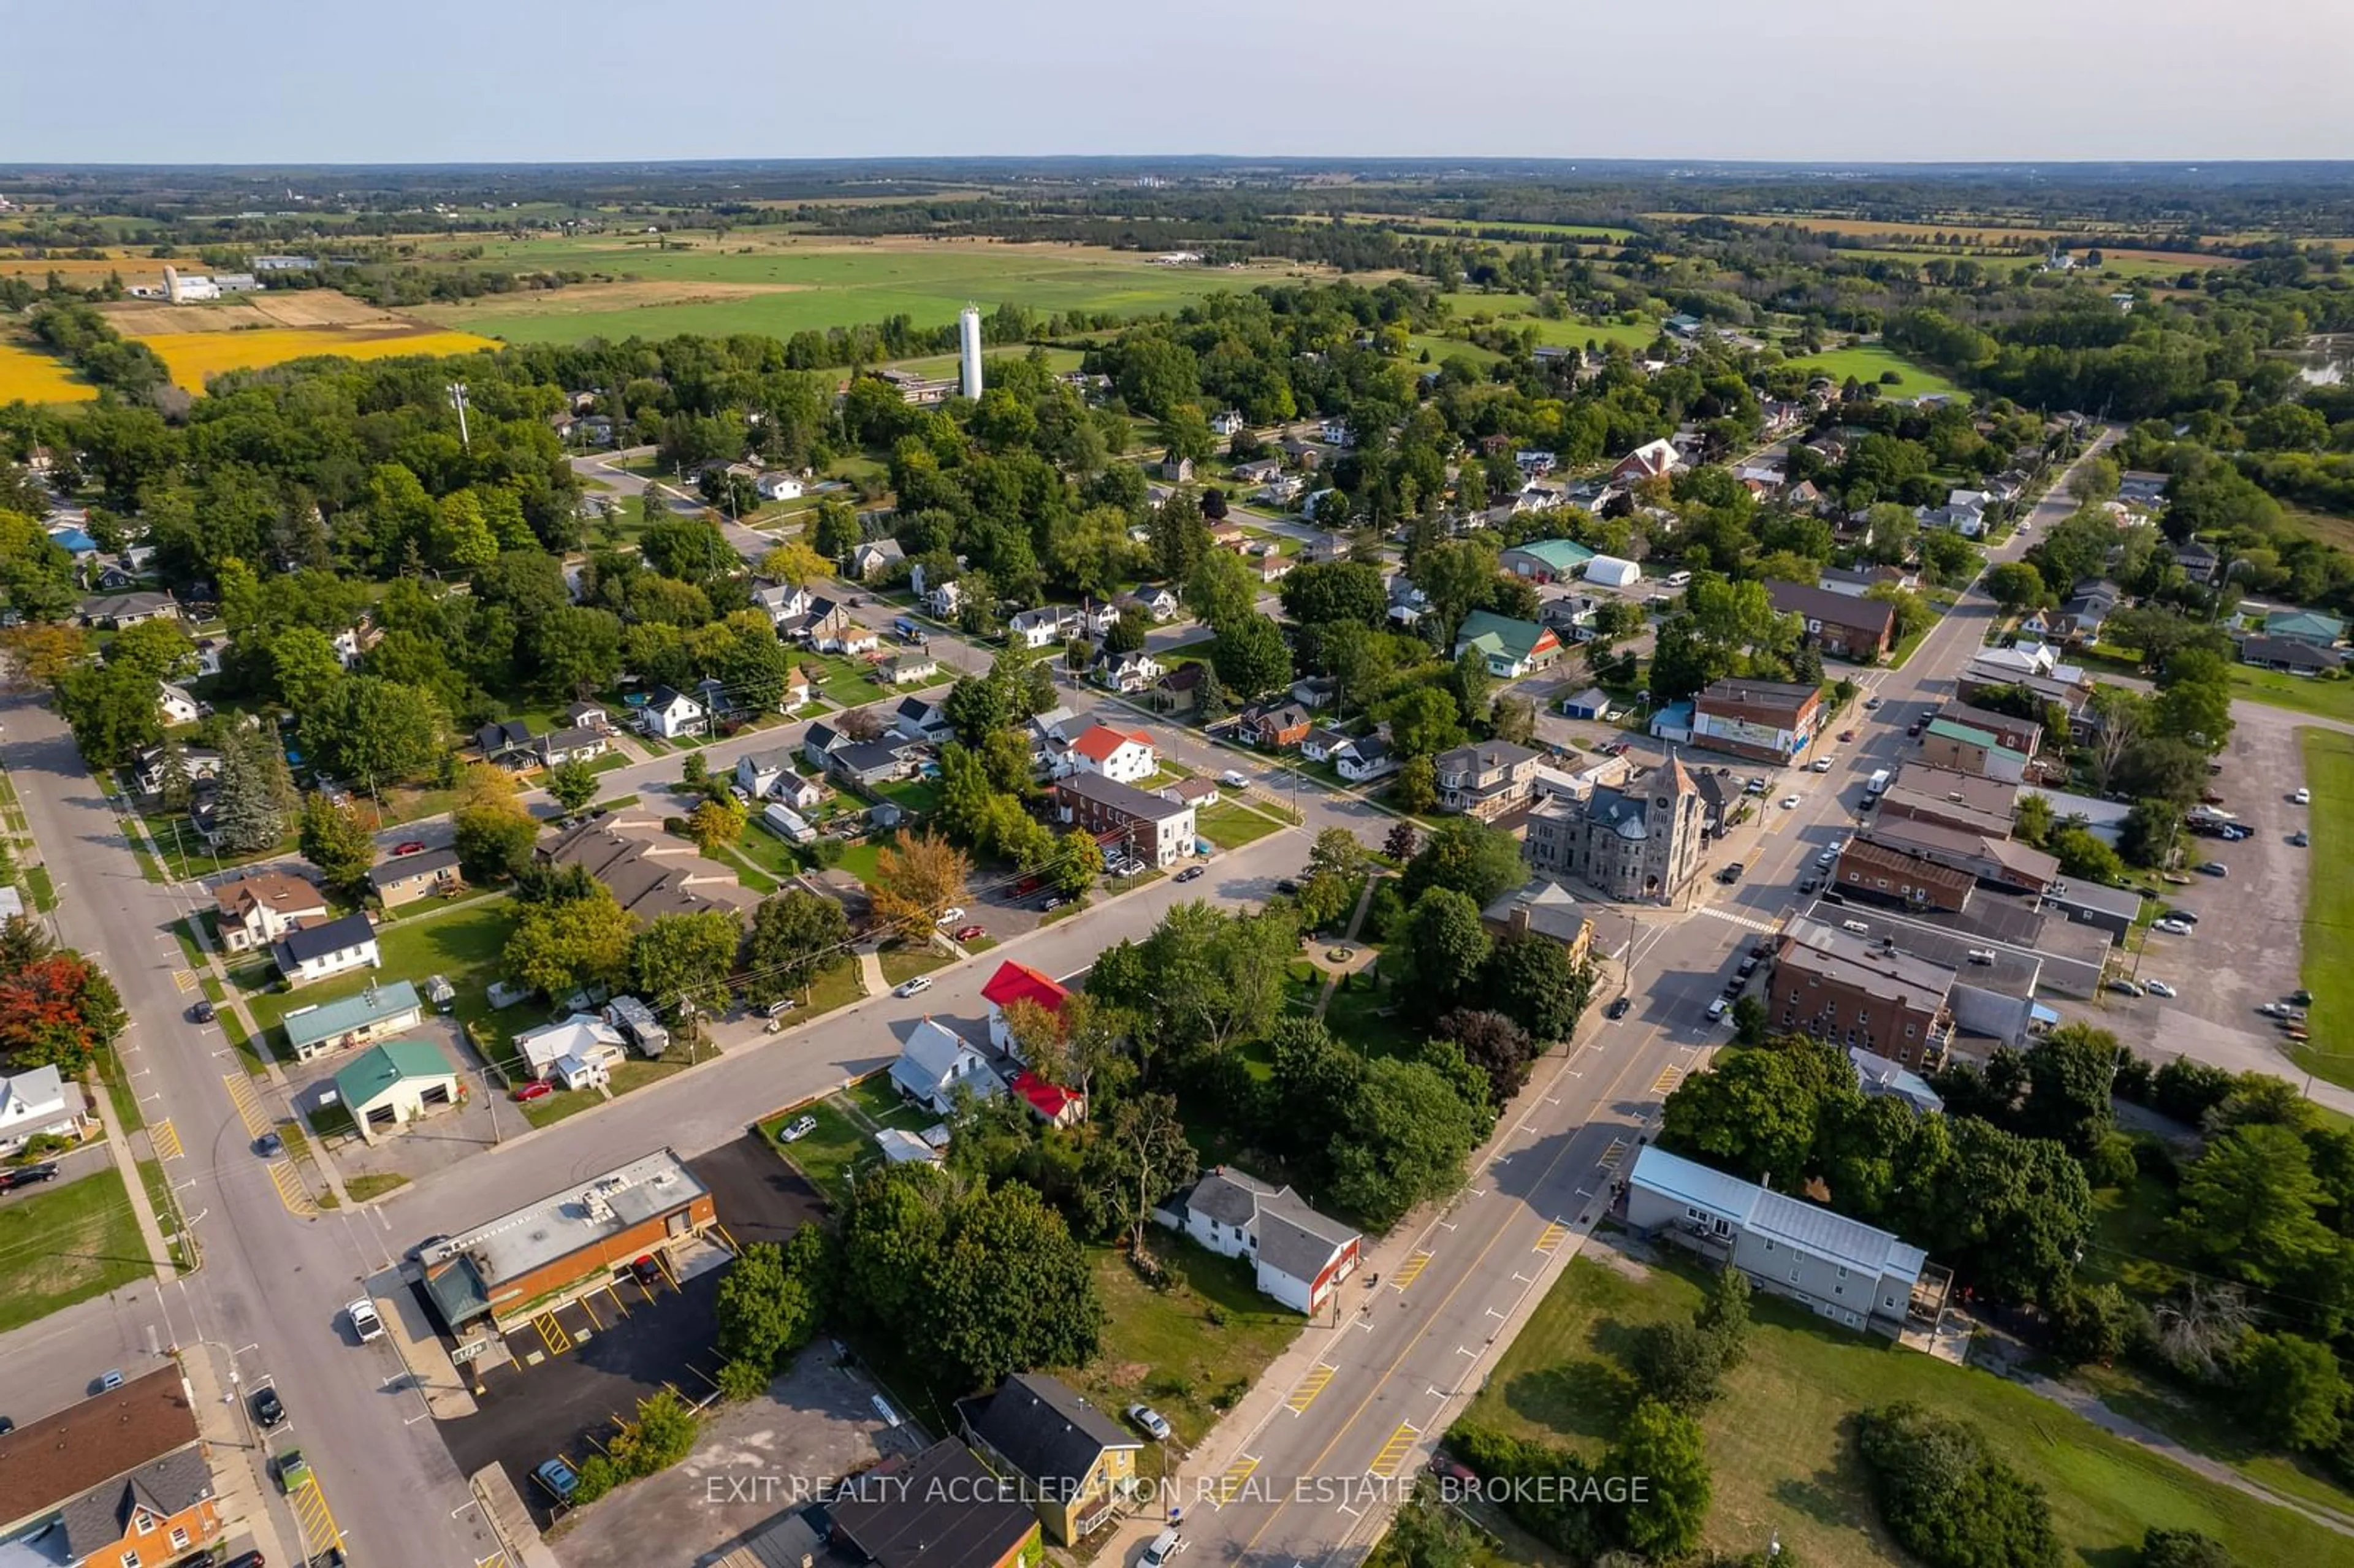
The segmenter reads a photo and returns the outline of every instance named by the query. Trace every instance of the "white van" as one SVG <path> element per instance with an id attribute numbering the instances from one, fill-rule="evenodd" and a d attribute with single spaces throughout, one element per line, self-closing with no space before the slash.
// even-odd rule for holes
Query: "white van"
<path id="1" fill-rule="evenodd" d="M 1688 586 L 1692 578 L 1692 574 L 1687 570 L 1680 570 L 1670 574 L 1663 579 L 1671 588 L 1681 588 Z"/>
<path id="2" fill-rule="evenodd" d="M 1854 919 L 1849 919 L 1842 922 L 1842 929 L 1851 934 L 1861 935 L 1869 935 L 1870 927 L 1866 922 Z"/>
<path id="3" fill-rule="evenodd" d="M 1180 1538 L 1176 1529 L 1171 1528 L 1161 1531 L 1147 1545 L 1138 1560 L 1139 1568 L 1166 1568 L 1179 1549 Z"/>

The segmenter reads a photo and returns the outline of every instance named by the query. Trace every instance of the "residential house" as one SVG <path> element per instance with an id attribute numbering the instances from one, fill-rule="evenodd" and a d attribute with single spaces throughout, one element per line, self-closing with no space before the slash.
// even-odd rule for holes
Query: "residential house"
<path id="1" fill-rule="evenodd" d="M 1235 465 L 1234 472 L 1236 482 L 1240 485 L 1256 485 L 1267 483 L 1284 478 L 1284 464 L 1280 459 L 1270 458 L 1246 461 Z"/>
<path id="2" fill-rule="evenodd" d="M 1281 507 L 1299 499 L 1307 488 L 1305 480 L 1300 475 L 1279 472 L 1261 484 L 1254 493 L 1254 498 L 1265 504 Z"/>
<path id="3" fill-rule="evenodd" d="M 963 603 L 963 590 L 960 580 L 949 579 L 934 583 L 921 590 L 920 599 L 925 609 L 935 619 L 945 621 L 954 620 Z M 916 568 L 918 573 L 922 570 L 920 566 Z"/>
<path id="4" fill-rule="evenodd" d="M 377 1043 L 416 1027 L 423 1021 L 423 1007 L 415 985 L 405 980 L 381 984 L 372 983 L 357 995 L 327 1002 L 312 1004 L 287 1012 L 281 1022 L 288 1045 L 297 1061 L 307 1061 L 324 1054 Z"/>
<path id="5" fill-rule="evenodd" d="M 1320 430 L 1320 439 L 1328 445 L 1337 447 L 1347 447 L 1354 444 L 1354 433 L 1350 424 L 1344 418 L 1328 418 L 1322 421 Z"/>
<path id="6" fill-rule="evenodd" d="M 1218 1167 L 1155 1209 L 1155 1220 L 1225 1257 L 1247 1256 L 1255 1266 L 1257 1289 L 1292 1309 L 1313 1318 L 1357 1266 L 1362 1238 L 1353 1229 L 1314 1211 L 1288 1186 L 1274 1187 L 1232 1167 Z"/>
<path id="7" fill-rule="evenodd" d="M 1440 754 L 1435 760 L 1442 809 L 1487 821 L 1513 810 L 1530 800 L 1532 779 L 1541 754 L 1528 747 L 1502 741 L 1488 741 L 1459 747 Z"/>
<path id="8" fill-rule="evenodd" d="M 888 1072 L 891 1082 L 903 1097 L 940 1116 L 951 1113 L 960 1090 L 977 1099 L 992 1097 L 1004 1092 L 1005 1085 L 983 1055 L 959 1034 L 927 1015 L 912 1031 Z"/>
<path id="9" fill-rule="evenodd" d="M 1220 785 L 1214 780 L 1198 776 L 1180 779 L 1155 791 L 1162 799 L 1197 809 L 1218 803 L 1221 799 Z"/>
<path id="10" fill-rule="evenodd" d="M 1158 771 L 1159 762 L 1150 737 L 1143 732 L 1122 732 L 1102 724 L 1094 724 L 1073 739 L 1061 759 L 1068 771 L 1090 773 L 1124 783 L 1140 783 Z"/>
<path id="11" fill-rule="evenodd" d="M 1172 713 L 1190 713 L 1194 709 L 1199 688 L 1208 668 L 1204 663 L 1193 662 L 1182 664 L 1169 671 L 1155 682 L 1148 699 L 1158 710 Z"/>
<path id="12" fill-rule="evenodd" d="M 154 795 L 162 792 L 173 770 L 173 750 L 162 745 L 143 748 L 134 758 L 135 783 L 143 794 Z M 190 783 L 217 779 L 223 760 L 219 751 L 207 747 L 183 747 L 177 752 L 177 768 L 183 778 Z"/>
<path id="13" fill-rule="evenodd" d="M 1695 697 L 1691 736 L 1693 745 L 1755 760 L 1788 765 L 1810 746 L 1824 720 L 1820 690 L 1812 684 L 1767 682 L 1728 677 L 1712 683 Z"/>
<path id="14" fill-rule="evenodd" d="M 928 652 L 909 652 L 884 659 L 877 667 L 878 677 L 886 685 L 895 686 L 930 682 L 938 677 L 940 667 L 938 659 Z"/>
<path id="15" fill-rule="evenodd" d="M 581 1081 L 598 1078 L 628 1059 L 627 1037 L 621 1028 L 600 1014 L 575 1012 L 561 1020 L 511 1036 L 511 1043 L 528 1076 L 537 1081 L 562 1078 Z"/>
<path id="16" fill-rule="evenodd" d="M 1023 1054 L 1008 1024 L 1006 1010 L 1017 1001 L 1028 1001 L 1058 1015 L 1071 993 L 1069 990 L 1040 971 L 1010 959 L 1001 964 L 981 992 L 988 1006 L 988 1029 L 991 1046 L 1022 1060 Z"/>
<path id="17" fill-rule="evenodd" d="M 1765 584 L 1775 612 L 1799 616 L 1805 640 L 1827 655 L 1872 663 L 1889 652 L 1896 640 L 1895 607 L 1886 600 L 1850 596 L 1810 584 L 1771 579 Z"/>
<path id="18" fill-rule="evenodd" d="M 1016 612 L 1008 621 L 1008 640 L 1034 651 L 1064 641 L 1076 633 L 1077 622 L 1076 611 L 1069 607 L 1049 605 Z"/>
<path id="19" fill-rule="evenodd" d="M 1581 967 L 1590 952 L 1594 931 L 1593 923 L 1572 894 L 1553 881 L 1539 876 L 1521 888 L 1504 893 L 1482 909 L 1481 920 L 1490 936 L 1500 939 L 1532 936 L 1552 941 L 1564 948 L 1573 968 Z"/>
<path id="20" fill-rule="evenodd" d="M 1208 422 L 1213 433 L 1218 437 L 1229 439 L 1245 429 L 1246 422 L 1242 414 L 1237 410 L 1225 409 L 1211 417 Z"/>
<path id="21" fill-rule="evenodd" d="M 334 1075 L 335 1093 L 364 1141 L 371 1143 L 407 1128 L 429 1113 L 462 1103 L 459 1075 L 436 1046 L 424 1041 L 397 1040 L 373 1045 Z"/>
<path id="22" fill-rule="evenodd" d="M 703 857 L 691 844 L 665 832 L 653 818 L 620 810 L 565 828 L 535 846 L 535 861 L 550 865 L 582 865 L 640 922 L 649 922 L 663 915 L 724 911 L 742 916 L 757 900 L 757 895 L 741 885 L 732 868 Z"/>
<path id="23" fill-rule="evenodd" d="M 1237 737 L 1257 747 L 1269 750 L 1290 749 L 1305 740 L 1312 723 L 1309 711 L 1300 704 L 1288 700 L 1275 700 L 1255 705 L 1238 715 L 1235 726 Z"/>
<path id="24" fill-rule="evenodd" d="M 1564 717 L 1591 721 L 1600 721 L 1611 709 L 1613 699 L 1601 687 L 1587 688 L 1561 699 L 1560 709 Z"/>
<path id="25" fill-rule="evenodd" d="M 956 1401 L 958 1421 L 967 1442 L 999 1475 L 1018 1478 L 1021 1494 L 1032 1499 L 1048 1537 L 1065 1546 L 1076 1544 L 1109 1520 L 1138 1489 L 1137 1464 L 1143 1440 L 1052 1376 L 1036 1372 L 1009 1374 L 992 1393 Z"/>
<path id="26" fill-rule="evenodd" d="M 1652 1146 L 1639 1150 L 1627 1181 L 1626 1216 L 1630 1229 L 1675 1240 L 1723 1266 L 1738 1268 L 1758 1287 L 1797 1301 L 1834 1322 L 1897 1339 L 1909 1330 L 1934 1326 L 1942 1313 L 1951 1273 L 1930 1266 L 1925 1253 L 1894 1236 L 1780 1191 L 1761 1187 Z"/>
<path id="27" fill-rule="evenodd" d="M 786 472 L 773 471 L 761 474 L 755 482 L 755 490 L 761 499 L 771 502 L 800 500 L 804 493 L 804 483 L 801 478 Z"/>
<path id="28" fill-rule="evenodd" d="M 196 640 L 194 645 L 196 662 L 196 674 L 197 678 L 216 677 L 222 673 L 224 657 L 229 650 L 229 641 L 223 637 L 203 637 Z"/>
<path id="29" fill-rule="evenodd" d="M 1055 802 L 1061 821 L 1083 829 L 1106 847 L 1108 854 L 1122 854 L 1163 870 L 1193 850 L 1197 840 L 1194 808 L 1089 772 L 1075 772 L 1058 780 L 1053 787 Z"/>
<path id="30" fill-rule="evenodd" d="M 60 1568 L 159 1568 L 218 1546 L 224 1527 L 197 1420 L 196 1397 L 175 1361 L 0 1436 L 0 1531 L 15 1561 Z"/>
<path id="31" fill-rule="evenodd" d="M 1352 783 L 1370 783 L 1398 770 L 1402 760 L 1389 737 L 1378 735 L 1351 739 L 1333 748 L 1330 758 L 1343 779 Z"/>
<path id="32" fill-rule="evenodd" d="M 1479 653 L 1490 673 L 1502 680 L 1514 680 L 1546 668 L 1558 659 L 1562 651 L 1561 641 L 1550 627 L 1477 609 L 1463 618 L 1452 655 L 1459 659 L 1468 650 Z"/>
<path id="33" fill-rule="evenodd" d="M 662 684 L 651 693 L 646 705 L 639 711 L 639 726 L 643 734 L 667 740 L 705 735 L 709 727 L 708 711 L 703 703 L 669 686 Z"/>
<path id="34" fill-rule="evenodd" d="M 1842 1047 L 1859 1046 L 1912 1068 L 1934 1069 L 1942 1066 L 1952 1035 L 1953 1019 L 1948 999 L 1958 971 L 1881 940 L 1805 917 L 1789 920 L 1777 942 L 1767 988 L 1769 1026 L 1806 1033 Z"/>
<path id="35" fill-rule="evenodd" d="M 533 749 L 536 760 L 541 767 L 553 768 L 571 762 L 594 760 L 611 749 L 610 732 L 602 728 L 583 726 L 558 729 L 538 738 Z"/>
<path id="36" fill-rule="evenodd" d="M 905 553 L 896 539 L 886 538 L 862 543 L 851 552 L 850 575 L 858 581 L 873 581 L 886 576 L 905 562 Z"/>
<path id="37" fill-rule="evenodd" d="M 2238 638 L 2237 648 L 2239 659 L 2249 665 L 2295 674 L 2316 675 L 2342 666 L 2344 662 L 2341 651 L 2302 640 L 2250 633 Z"/>
<path id="38" fill-rule="evenodd" d="M 874 1568 L 1028 1568 L 1043 1561 L 1042 1521 L 1013 1483 L 986 1470 L 965 1443 L 950 1436 L 909 1458 L 897 1454 L 834 1485 L 824 1506 L 831 1524 L 830 1552 L 822 1558 L 781 1560 L 784 1568 L 809 1568 L 810 1561 L 870 1565 Z"/>
<path id="39" fill-rule="evenodd" d="M 1402 573 L 1391 575 L 1385 584 L 1389 604 L 1388 619 L 1403 627 L 1412 627 L 1428 609 L 1427 597 Z"/>
<path id="40" fill-rule="evenodd" d="M 362 968 L 376 968 L 382 960 L 373 925 L 366 914 L 356 913 L 341 918 L 288 930 L 270 949 L 280 973 L 289 986 L 298 986 Z"/>
<path id="41" fill-rule="evenodd" d="M 912 742 L 935 742 L 952 736 L 954 729 L 942 705 L 918 695 L 910 695 L 902 699 L 893 710 L 890 727 L 892 733 Z"/>
<path id="42" fill-rule="evenodd" d="M 80 601 L 79 615 L 85 627 L 119 630 L 152 620 L 178 619 L 181 609 L 169 592 L 143 591 L 96 596 Z"/>
<path id="43" fill-rule="evenodd" d="M 1148 583 L 1140 585 L 1132 594 L 1123 595 L 1114 607 L 1124 613 L 1132 609 L 1140 610 L 1150 620 L 1163 621 L 1173 619 L 1182 608 L 1182 601 L 1178 593 L 1167 584 Z"/>
<path id="44" fill-rule="evenodd" d="M 568 727 L 590 728 L 609 733 L 612 730 L 611 715 L 604 706 L 595 702 L 580 701 L 568 705 L 565 712 L 565 724 Z"/>
<path id="45" fill-rule="evenodd" d="M 1312 726 L 1299 743 L 1299 752 L 1303 761 L 1322 762 L 1329 760 L 1331 751 L 1350 739 L 1345 731 L 1321 726 Z"/>
<path id="46" fill-rule="evenodd" d="M 850 742 L 848 737 L 827 723 L 820 721 L 811 723 L 805 731 L 801 747 L 801 755 L 814 766 L 822 768 L 826 767 L 832 751 Z"/>
<path id="47" fill-rule="evenodd" d="M 1098 653 L 1090 670 L 1091 678 L 1106 688 L 1121 693 L 1136 693 L 1151 686 L 1165 672 L 1163 666 L 1148 652 L 1140 650 L 1122 653 L 1114 653 L 1108 651 Z"/>
<path id="48" fill-rule="evenodd" d="M 1529 542 L 1503 551 L 1499 558 L 1501 569 L 1539 584 L 1570 580 L 1579 577 L 1596 552 L 1573 540 L 1559 538 Z"/>
<path id="49" fill-rule="evenodd" d="M 2217 552 L 2194 537 L 2172 548 L 2175 562 L 2191 581 L 2203 585 L 2211 585 L 2222 567 L 2222 559 Z"/>
<path id="50" fill-rule="evenodd" d="M 796 641 L 818 652 L 839 652 L 854 624 L 845 606 L 821 596 L 811 596 L 801 612 L 778 623 L 779 636 Z"/>
<path id="51" fill-rule="evenodd" d="M 738 758 L 734 772 L 737 786 L 754 800 L 765 800 L 782 781 L 800 779 L 794 766 L 797 750 L 789 744 L 757 752 L 748 752 Z"/>
<path id="52" fill-rule="evenodd" d="M 807 615 L 813 597 L 806 588 L 784 583 L 756 581 L 751 594 L 752 605 L 769 616 L 772 622 L 780 626 Z"/>
<path id="53" fill-rule="evenodd" d="M 873 742 L 848 742 L 836 746 L 827 754 L 826 768 L 832 775 L 852 785 L 870 788 L 907 776 L 914 768 L 905 743 L 880 740 Z"/>
<path id="54" fill-rule="evenodd" d="M 2161 471 L 2128 470 L 2120 474 L 2116 499 L 2129 507 L 2146 512 L 2160 509 L 2165 503 L 2166 492 L 2170 482 L 2170 475 Z"/>
<path id="55" fill-rule="evenodd" d="M 324 896 L 316 885 L 299 876 L 278 871 L 256 871 L 215 886 L 216 928 L 222 946 L 232 954 L 268 946 L 305 923 L 324 920 L 327 911 Z"/>
<path id="56" fill-rule="evenodd" d="M 14 1154 L 36 1138 L 47 1137 L 79 1141 L 95 1124 L 88 1110 L 80 1083 L 68 1084 L 55 1065 L 44 1065 L 0 1074 L 0 1155 Z"/>
<path id="57" fill-rule="evenodd" d="M 161 723 L 166 729 L 195 724 L 202 715 L 202 707 L 184 687 L 171 683 L 158 681 L 158 711 Z"/>
<path id="58" fill-rule="evenodd" d="M 1615 483 L 1631 483 L 1646 479 L 1670 475 L 1687 464 L 1670 440 L 1660 439 L 1643 444 L 1623 458 L 1610 470 L 1609 478 Z"/>
<path id="59" fill-rule="evenodd" d="M 2262 630 L 2266 637 L 2301 641 L 2324 649 L 2344 641 L 2347 623 L 2338 618 L 2308 609 L 2274 610 L 2265 617 Z"/>
<path id="60" fill-rule="evenodd" d="M 1159 467 L 1160 477 L 1171 484 L 1185 484 L 1193 482 L 1194 475 L 1194 463 L 1191 458 L 1172 454 L 1164 457 Z"/>
<path id="61" fill-rule="evenodd" d="M 521 719 L 485 724 L 475 733 L 474 745 L 482 760 L 511 770 L 520 770 L 535 765 L 537 760 L 533 733 L 528 723 Z"/>
<path id="62" fill-rule="evenodd" d="M 463 885 L 457 855 L 453 849 L 427 850 L 390 859 L 371 868 L 367 874 L 369 885 L 381 904 L 388 910 L 422 897 L 451 894 Z"/>

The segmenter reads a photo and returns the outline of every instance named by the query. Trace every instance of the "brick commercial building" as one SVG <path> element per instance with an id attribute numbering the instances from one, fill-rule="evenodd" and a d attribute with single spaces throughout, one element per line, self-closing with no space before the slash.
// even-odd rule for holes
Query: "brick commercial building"
<path id="1" fill-rule="evenodd" d="M 1060 819 L 1087 832 L 1109 850 L 1164 870 L 1193 851 L 1197 842 L 1194 807 L 1138 789 L 1132 786 L 1090 773 L 1076 773 L 1055 782 L 1053 794 Z"/>
<path id="2" fill-rule="evenodd" d="M 2041 747 L 2043 732 L 2042 724 L 1951 699 L 1939 709 L 1936 717 L 1992 734 L 1998 744 L 2032 758 Z"/>
<path id="3" fill-rule="evenodd" d="M 1807 641 L 1818 647 L 1824 654 L 1870 663 L 1889 652 L 1897 637 L 1894 607 L 1886 600 L 1847 595 L 1811 584 L 1774 579 L 1766 584 L 1775 611 L 1800 616 Z"/>
<path id="4" fill-rule="evenodd" d="M 0 1559 L 34 1564 L 91 1564 L 95 1568 L 159 1568 L 214 1546 L 221 1533 L 210 1468 L 198 1429 L 194 1397 L 175 1362 L 0 1436 Z"/>
<path id="5" fill-rule="evenodd" d="M 1958 971 L 1896 948 L 1890 943 L 1807 918 L 1794 918 L 1779 938 L 1767 989 L 1769 1026 L 1784 1030 L 1795 1029 L 1843 1047 L 1859 1047 L 1907 1066 L 1935 1068 L 1942 1064 L 1952 1037 L 1953 1019 L 1947 1001 Z"/>
<path id="6" fill-rule="evenodd" d="M 2017 786 L 2009 782 L 1917 761 L 1903 765 L 1882 796 L 1877 812 L 1882 821 L 1919 821 L 1975 832 L 2009 836 L 2015 818 Z"/>
<path id="7" fill-rule="evenodd" d="M 635 1259 L 697 1239 L 717 1221 L 712 1195 L 673 1151 L 664 1149 L 431 1245 L 422 1256 L 425 1290 L 447 1327 L 462 1337 L 485 1321 L 502 1332 L 543 1310 L 621 1276 Z"/>
<path id="8" fill-rule="evenodd" d="M 1996 834 L 1954 828 L 1932 821 L 1894 820 L 1875 814 L 1875 820 L 1861 831 L 1861 837 L 1895 851 L 1965 870 L 1985 885 L 2005 891 L 2041 895 L 2059 878 L 2059 862 L 2047 853 Z"/>
<path id="9" fill-rule="evenodd" d="M 1922 758 L 1935 766 L 2014 783 L 2024 778 L 2028 758 L 2025 753 L 2002 746 L 1995 734 L 1941 716 L 1932 721 L 1920 739 Z"/>
<path id="10" fill-rule="evenodd" d="M 1855 839 L 1843 850 L 1832 877 L 1838 888 L 1850 897 L 1893 904 L 1909 908 L 1956 913 L 1967 907 L 1977 879 L 1965 870 L 1927 861 L 1863 839 Z"/>
<path id="11" fill-rule="evenodd" d="M 1695 697 L 1691 736 L 1693 745 L 1757 761 L 1788 765 L 1799 759 L 1811 744 L 1825 720 L 1820 691 L 1812 685 L 1730 678 L 1714 682 Z"/>

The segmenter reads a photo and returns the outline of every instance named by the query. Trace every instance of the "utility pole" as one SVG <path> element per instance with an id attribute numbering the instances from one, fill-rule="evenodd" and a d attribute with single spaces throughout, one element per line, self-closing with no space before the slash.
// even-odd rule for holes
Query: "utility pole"
<path id="1" fill-rule="evenodd" d="M 466 415 L 468 407 L 468 387 L 464 382 L 451 382 L 447 388 L 450 399 L 457 413 L 461 428 L 461 448 L 470 453 L 471 446 Z"/>

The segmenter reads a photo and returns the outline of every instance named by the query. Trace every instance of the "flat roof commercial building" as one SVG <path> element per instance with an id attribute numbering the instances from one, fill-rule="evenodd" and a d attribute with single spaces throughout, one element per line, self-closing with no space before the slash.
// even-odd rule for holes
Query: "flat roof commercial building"
<path id="1" fill-rule="evenodd" d="M 638 1257 L 702 1234 L 717 1221 L 712 1194 L 673 1150 L 665 1148 L 434 1245 L 423 1256 L 425 1289 L 446 1324 L 456 1333 L 485 1319 L 503 1330 L 573 1295 L 604 1284 Z"/>
<path id="2" fill-rule="evenodd" d="M 1712 683 L 1694 697 L 1691 744 L 1762 762 L 1789 765 L 1808 748 L 1823 721 L 1820 691 L 1813 685 L 1730 678 Z"/>
<path id="3" fill-rule="evenodd" d="M 1911 1067 L 1939 1066 L 1949 1045 L 1954 1020 L 1947 1001 L 1958 971 L 1894 947 L 1893 939 L 1795 917 L 1786 927 L 1776 948 L 1767 989 L 1768 1021 L 1776 1028 L 1796 1029 L 1843 1047 L 1859 1047 Z"/>

